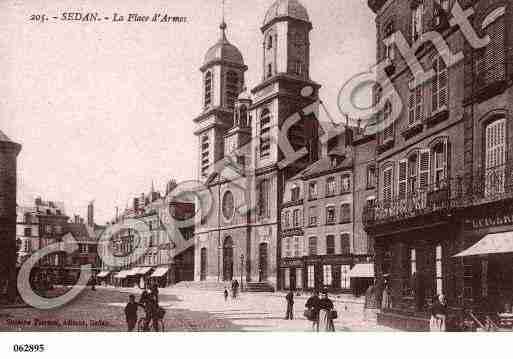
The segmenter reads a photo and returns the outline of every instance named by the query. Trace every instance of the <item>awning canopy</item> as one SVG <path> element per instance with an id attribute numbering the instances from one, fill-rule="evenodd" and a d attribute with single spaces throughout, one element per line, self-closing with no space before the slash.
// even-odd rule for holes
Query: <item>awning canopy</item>
<path id="1" fill-rule="evenodd" d="M 150 276 L 153 277 L 161 277 L 165 275 L 168 272 L 169 268 L 167 267 L 160 267 L 155 270 L 155 272 Z"/>
<path id="2" fill-rule="evenodd" d="M 349 274 L 351 278 L 374 278 L 374 264 L 372 263 L 358 263 L 350 270 Z"/>
<path id="3" fill-rule="evenodd" d="M 109 275 L 110 271 L 104 271 L 100 272 L 97 276 L 97 277 L 101 278 L 105 277 Z"/>
<path id="4" fill-rule="evenodd" d="M 123 279 L 127 277 L 128 272 L 127 270 L 123 270 L 119 272 L 114 278 L 119 279 Z"/>
<path id="5" fill-rule="evenodd" d="M 140 270 L 142 269 L 138 267 L 134 267 L 136 268 L 132 268 L 132 269 L 127 271 L 127 276 L 134 276 L 138 275 Z"/>
<path id="6" fill-rule="evenodd" d="M 513 253 L 513 232 L 504 232 L 502 233 L 488 234 L 475 244 L 469 248 L 454 256 L 455 257 L 462 257 L 494 254 L 509 253 Z"/>
<path id="7" fill-rule="evenodd" d="M 139 271 L 138 274 L 143 275 L 147 274 L 152 268 L 153 267 L 142 267 L 138 269 L 140 270 Z"/>

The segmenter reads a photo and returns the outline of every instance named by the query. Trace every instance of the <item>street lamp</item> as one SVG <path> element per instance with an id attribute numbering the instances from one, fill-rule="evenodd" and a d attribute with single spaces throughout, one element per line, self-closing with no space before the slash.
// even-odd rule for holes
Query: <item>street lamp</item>
<path id="1" fill-rule="evenodd" d="M 241 288 L 241 293 L 243 290 L 243 279 L 244 263 L 244 255 L 242 254 L 240 255 L 241 265 L 241 284 L 240 282 Z"/>

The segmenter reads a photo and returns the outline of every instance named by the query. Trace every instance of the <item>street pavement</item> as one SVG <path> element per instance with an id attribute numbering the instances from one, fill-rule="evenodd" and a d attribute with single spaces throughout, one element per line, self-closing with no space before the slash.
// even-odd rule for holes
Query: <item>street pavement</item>
<path id="1" fill-rule="evenodd" d="M 167 311 L 164 319 L 165 331 L 176 332 L 202 332 L 222 332 L 226 331 L 237 332 L 300 332 L 311 331 L 311 323 L 303 317 L 304 306 L 307 296 L 295 297 L 294 320 L 285 320 L 286 301 L 283 293 L 243 293 L 236 299 L 229 298 L 226 302 L 221 292 L 189 288 L 172 287 L 160 290 L 160 305 Z M 125 331 L 126 327 L 123 310 L 130 294 L 140 295 L 141 290 L 128 288 L 108 288 L 100 287 L 95 291 L 87 288 L 73 301 L 62 307 L 51 310 L 41 310 L 33 308 L 0 308 L 0 331 L 51 331 L 85 331 L 92 332 Z M 391 331 L 391 329 L 377 325 L 374 320 L 364 321 L 362 302 L 335 298 L 334 303 L 339 315 L 335 323 L 336 331 Z"/>

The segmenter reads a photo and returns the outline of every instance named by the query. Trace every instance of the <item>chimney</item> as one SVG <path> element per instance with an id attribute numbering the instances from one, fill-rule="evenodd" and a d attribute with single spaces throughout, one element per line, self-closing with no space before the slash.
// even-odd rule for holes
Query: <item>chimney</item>
<path id="1" fill-rule="evenodd" d="M 88 204 L 87 211 L 87 225 L 90 226 L 94 226 L 94 201 L 92 201 Z"/>

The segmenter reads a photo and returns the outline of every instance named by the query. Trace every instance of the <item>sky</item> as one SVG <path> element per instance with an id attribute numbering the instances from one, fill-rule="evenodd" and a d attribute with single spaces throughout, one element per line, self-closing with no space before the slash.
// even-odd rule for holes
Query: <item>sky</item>
<path id="1" fill-rule="evenodd" d="M 114 217 L 116 205 L 123 210 L 131 198 L 150 191 L 152 180 L 161 192 L 170 178 L 182 181 L 196 179 L 196 153 L 193 118 L 201 112 L 201 67 L 206 50 L 218 40 L 221 17 L 221 0 L 79 0 L 2 0 L 0 7 L 0 129 L 23 147 L 18 159 L 18 204 L 31 205 L 35 196 L 54 201 L 64 201 L 67 215 L 79 214 L 85 217 L 88 201 L 95 200 L 95 222 L 102 224 Z M 314 28 L 311 34 L 311 78 L 322 85 L 320 96 L 334 118 L 340 117 L 336 102 L 339 90 L 349 78 L 368 69 L 375 62 L 375 34 L 374 15 L 363 0 L 300 0 L 307 9 Z M 266 12 L 275 0 L 226 0 L 227 35 L 230 42 L 239 48 L 249 69 L 245 81 L 250 89 L 261 81 L 261 25 Z M 52 20 L 43 23 L 30 20 L 31 15 L 45 14 L 50 17 L 73 11 L 98 12 L 101 16 L 126 15 L 130 13 L 152 16 L 155 12 L 188 17 L 185 24 L 111 22 L 87 23 Z"/>

